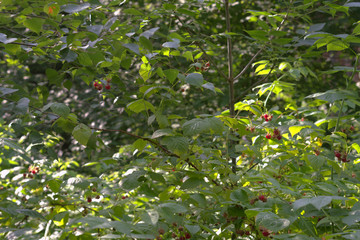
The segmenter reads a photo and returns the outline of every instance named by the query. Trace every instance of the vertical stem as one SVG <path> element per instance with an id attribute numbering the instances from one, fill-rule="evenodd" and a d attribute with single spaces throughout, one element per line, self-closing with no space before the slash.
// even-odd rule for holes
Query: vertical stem
<path id="1" fill-rule="evenodd" d="M 232 52 L 232 43 L 231 38 L 229 35 L 227 38 L 227 48 L 228 68 L 228 80 L 227 78 L 229 85 L 229 109 L 231 117 L 235 116 L 235 112 L 234 107 L 235 103 L 234 88 L 233 67 Z M 231 32 L 230 19 L 229 4 L 229 0 L 224 0 L 225 11 L 226 25 L 226 30 L 227 32 Z M 232 172 L 236 174 L 236 158 L 232 157 L 231 159 L 232 167 Z M 231 149 L 235 144 L 235 143 L 232 139 L 229 143 Z"/>
<path id="2" fill-rule="evenodd" d="M 234 106 L 234 87 L 233 70 L 233 66 L 232 61 L 233 63 L 232 56 L 232 43 L 231 38 L 229 35 L 227 38 L 227 48 L 228 68 L 228 75 L 229 89 L 229 93 L 230 115 L 233 116 L 235 115 Z M 228 0 L 224 0 L 225 9 L 226 23 L 226 30 L 227 32 L 231 32 L 230 19 L 229 6 L 229 2 Z"/>

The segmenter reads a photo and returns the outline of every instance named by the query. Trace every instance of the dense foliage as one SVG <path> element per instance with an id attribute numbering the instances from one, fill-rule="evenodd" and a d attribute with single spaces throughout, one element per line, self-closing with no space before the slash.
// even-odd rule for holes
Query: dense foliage
<path id="1" fill-rule="evenodd" d="M 360 2 L 348 1 L 288 0 L 244 1 L 218 0 L 156 1 L 90 0 L 79 1 L 57 0 L 53 1 L 1 0 L 0 6 L 0 93 L 2 118 L 0 122 L 0 239 L 294 239 L 360 239 L 360 206 L 359 202 L 360 162 L 358 74 L 360 27 L 358 23 Z"/>

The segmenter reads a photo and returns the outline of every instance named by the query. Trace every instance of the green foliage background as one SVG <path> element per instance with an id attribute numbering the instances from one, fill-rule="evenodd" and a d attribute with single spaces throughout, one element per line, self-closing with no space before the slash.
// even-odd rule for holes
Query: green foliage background
<path id="1" fill-rule="evenodd" d="M 308 239 L 360 239 L 359 182 L 359 123 L 358 68 L 360 35 L 359 14 L 360 2 L 304 0 L 297 1 L 203 0 L 175 1 L 72 1 L 62 0 L 51 1 L 1 0 L 0 5 L 0 86 L 1 112 L 0 129 L 0 239 Z"/>

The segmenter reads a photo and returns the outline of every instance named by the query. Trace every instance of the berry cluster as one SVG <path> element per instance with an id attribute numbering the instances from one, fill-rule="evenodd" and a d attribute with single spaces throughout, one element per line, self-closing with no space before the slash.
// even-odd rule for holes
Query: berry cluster
<path id="1" fill-rule="evenodd" d="M 197 66 L 195 66 L 195 70 L 197 71 L 201 70 L 203 73 L 203 71 L 207 71 L 210 67 L 210 63 L 208 62 L 205 63 L 205 64 L 201 66 L 201 68 Z"/>
<path id="2" fill-rule="evenodd" d="M 103 86 L 101 82 L 95 81 L 93 85 L 96 90 L 101 91 L 103 88 Z M 111 88 L 110 84 L 111 80 L 109 77 L 106 81 L 107 82 L 105 86 L 105 89 L 110 90 Z"/>
<path id="3" fill-rule="evenodd" d="M 337 158 L 338 161 L 345 162 L 350 162 L 349 158 L 348 160 L 347 158 L 347 154 L 346 152 L 342 153 L 338 152 L 340 151 L 335 151 L 334 153 L 336 158 Z"/>
<path id="4" fill-rule="evenodd" d="M 314 154 L 317 156 L 321 155 L 320 154 L 320 152 L 317 148 L 315 151 L 314 149 Z"/>
<path id="5" fill-rule="evenodd" d="M 253 126 L 249 127 L 246 127 L 246 131 L 251 131 L 253 133 L 255 131 L 255 127 Z"/>
<path id="6" fill-rule="evenodd" d="M 185 231 L 184 227 L 180 226 L 178 226 L 178 224 L 174 222 L 175 223 L 172 223 L 173 232 L 171 233 L 171 237 L 177 240 L 184 240 L 189 239 L 191 238 L 191 234 L 189 232 Z M 160 240 L 165 239 L 164 236 L 166 233 L 164 229 L 160 228 L 158 231 L 159 235 L 155 238 L 158 240 Z"/>
<path id="7" fill-rule="evenodd" d="M 247 236 L 251 235 L 251 232 L 250 231 L 246 231 L 242 230 L 238 229 L 240 230 L 236 230 L 236 234 L 239 234 L 237 235 L 242 236 L 247 235 Z"/>
<path id="8" fill-rule="evenodd" d="M 267 122 L 272 120 L 273 116 L 271 115 L 265 114 L 260 117 L 262 118 Z"/>
<path id="9" fill-rule="evenodd" d="M 281 134 L 279 130 L 275 128 L 273 131 L 273 135 L 272 135 L 269 133 L 267 133 L 265 137 L 268 139 L 272 139 L 270 138 L 281 140 L 282 138 Z"/>
<path id="10" fill-rule="evenodd" d="M 252 205 L 257 201 L 259 200 L 263 202 L 267 202 L 267 197 L 263 195 L 261 195 L 256 198 L 254 198 L 250 200 L 250 204 Z"/>
<path id="11" fill-rule="evenodd" d="M 28 175 L 27 173 L 23 173 L 23 177 L 26 178 L 26 177 L 33 178 L 33 175 L 37 174 L 37 172 L 38 174 L 40 170 L 39 167 L 35 166 L 37 167 L 33 166 L 29 166 L 28 169 Z"/>

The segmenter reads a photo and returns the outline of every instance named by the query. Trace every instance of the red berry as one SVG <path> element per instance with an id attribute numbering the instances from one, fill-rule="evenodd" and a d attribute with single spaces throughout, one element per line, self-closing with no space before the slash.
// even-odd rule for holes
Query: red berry
<path id="1" fill-rule="evenodd" d="M 27 174 L 25 173 L 23 173 L 23 178 L 26 178 Z"/>
<path id="2" fill-rule="evenodd" d="M 277 137 L 278 140 L 281 140 L 282 138 L 281 134 L 280 136 L 279 134 Z"/>
<path id="3" fill-rule="evenodd" d="M 100 84 L 97 86 L 97 90 L 100 91 L 101 91 L 103 87 L 102 84 Z"/>
<path id="4" fill-rule="evenodd" d="M 351 126 L 349 129 L 350 131 L 354 131 L 355 130 L 354 126 Z"/>
<path id="5" fill-rule="evenodd" d="M 123 196 L 120 198 L 125 199 L 126 199 L 126 196 Z"/>
<path id="6" fill-rule="evenodd" d="M 31 172 L 32 174 L 36 174 L 37 173 L 36 170 L 32 170 Z"/>
<path id="7" fill-rule="evenodd" d="M 191 234 L 187 232 L 185 235 L 185 237 L 186 239 L 190 239 L 191 238 Z"/>
<path id="8" fill-rule="evenodd" d="M 271 134 L 269 133 L 267 133 L 265 137 L 268 139 L 271 139 Z"/>
<path id="9" fill-rule="evenodd" d="M 93 86 L 94 86 L 95 89 L 97 89 L 99 85 L 99 83 L 98 82 L 94 82 Z"/>
<path id="10" fill-rule="evenodd" d="M 112 87 L 108 84 L 104 87 L 108 90 L 112 89 L 110 88 Z"/>
<path id="11" fill-rule="evenodd" d="M 268 236 L 271 234 L 267 231 L 265 230 L 263 231 L 262 232 L 263 236 L 267 237 Z"/>
<path id="12" fill-rule="evenodd" d="M 314 150 L 314 154 L 317 156 L 321 155 L 320 154 L 320 151 L 318 150 Z"/>
<path id="13" fill-rule="evenodd" d="M 197 72 L 200 68 L 199 67 L 195 67 L 195 69 Z"/>
<path id="14" fill-rule="evenodd" d="M 32 179 L 33 177 L 33 175 L 32 174 L 28 174 L 28 177 Z"/>
<path id="15" fill-rule="evenodd" d="M 261 194 L 258 198 L 259 200 L 263 202 L 267 202 L 267 200 L 266 196 L 262 195 Z"/>
<path id="16" fill-rule="evenodd" d="M 245 232 L 246 235 L 250 235 L 251 233 L 248 231 Z"/>
<path id="17" fill-rule="evenodd" d="M 236 230 L 236 234 L 240 235 L 241 236 L 242 236 L 246 233 L 242 230 Z"/>
<path id="18" fill-rule="evenodd" d="M 341 153 L 337 151 L 334 152 L 336 157 L 339 159 L 341 159 Z"/>
<path id="19" fill-rule="evenodd" d="M 88 197 L 87 200 L 87 202 L 90 202 L 88 203 L 92 202 L 92 198 L 90 197 Z"/>
<path id="20" fill-rule="evenodd" d="M 275 128 L 273 131 L 273 134 L 276 135 L 280 135 L 280 131 L 279 130 Z"/>

